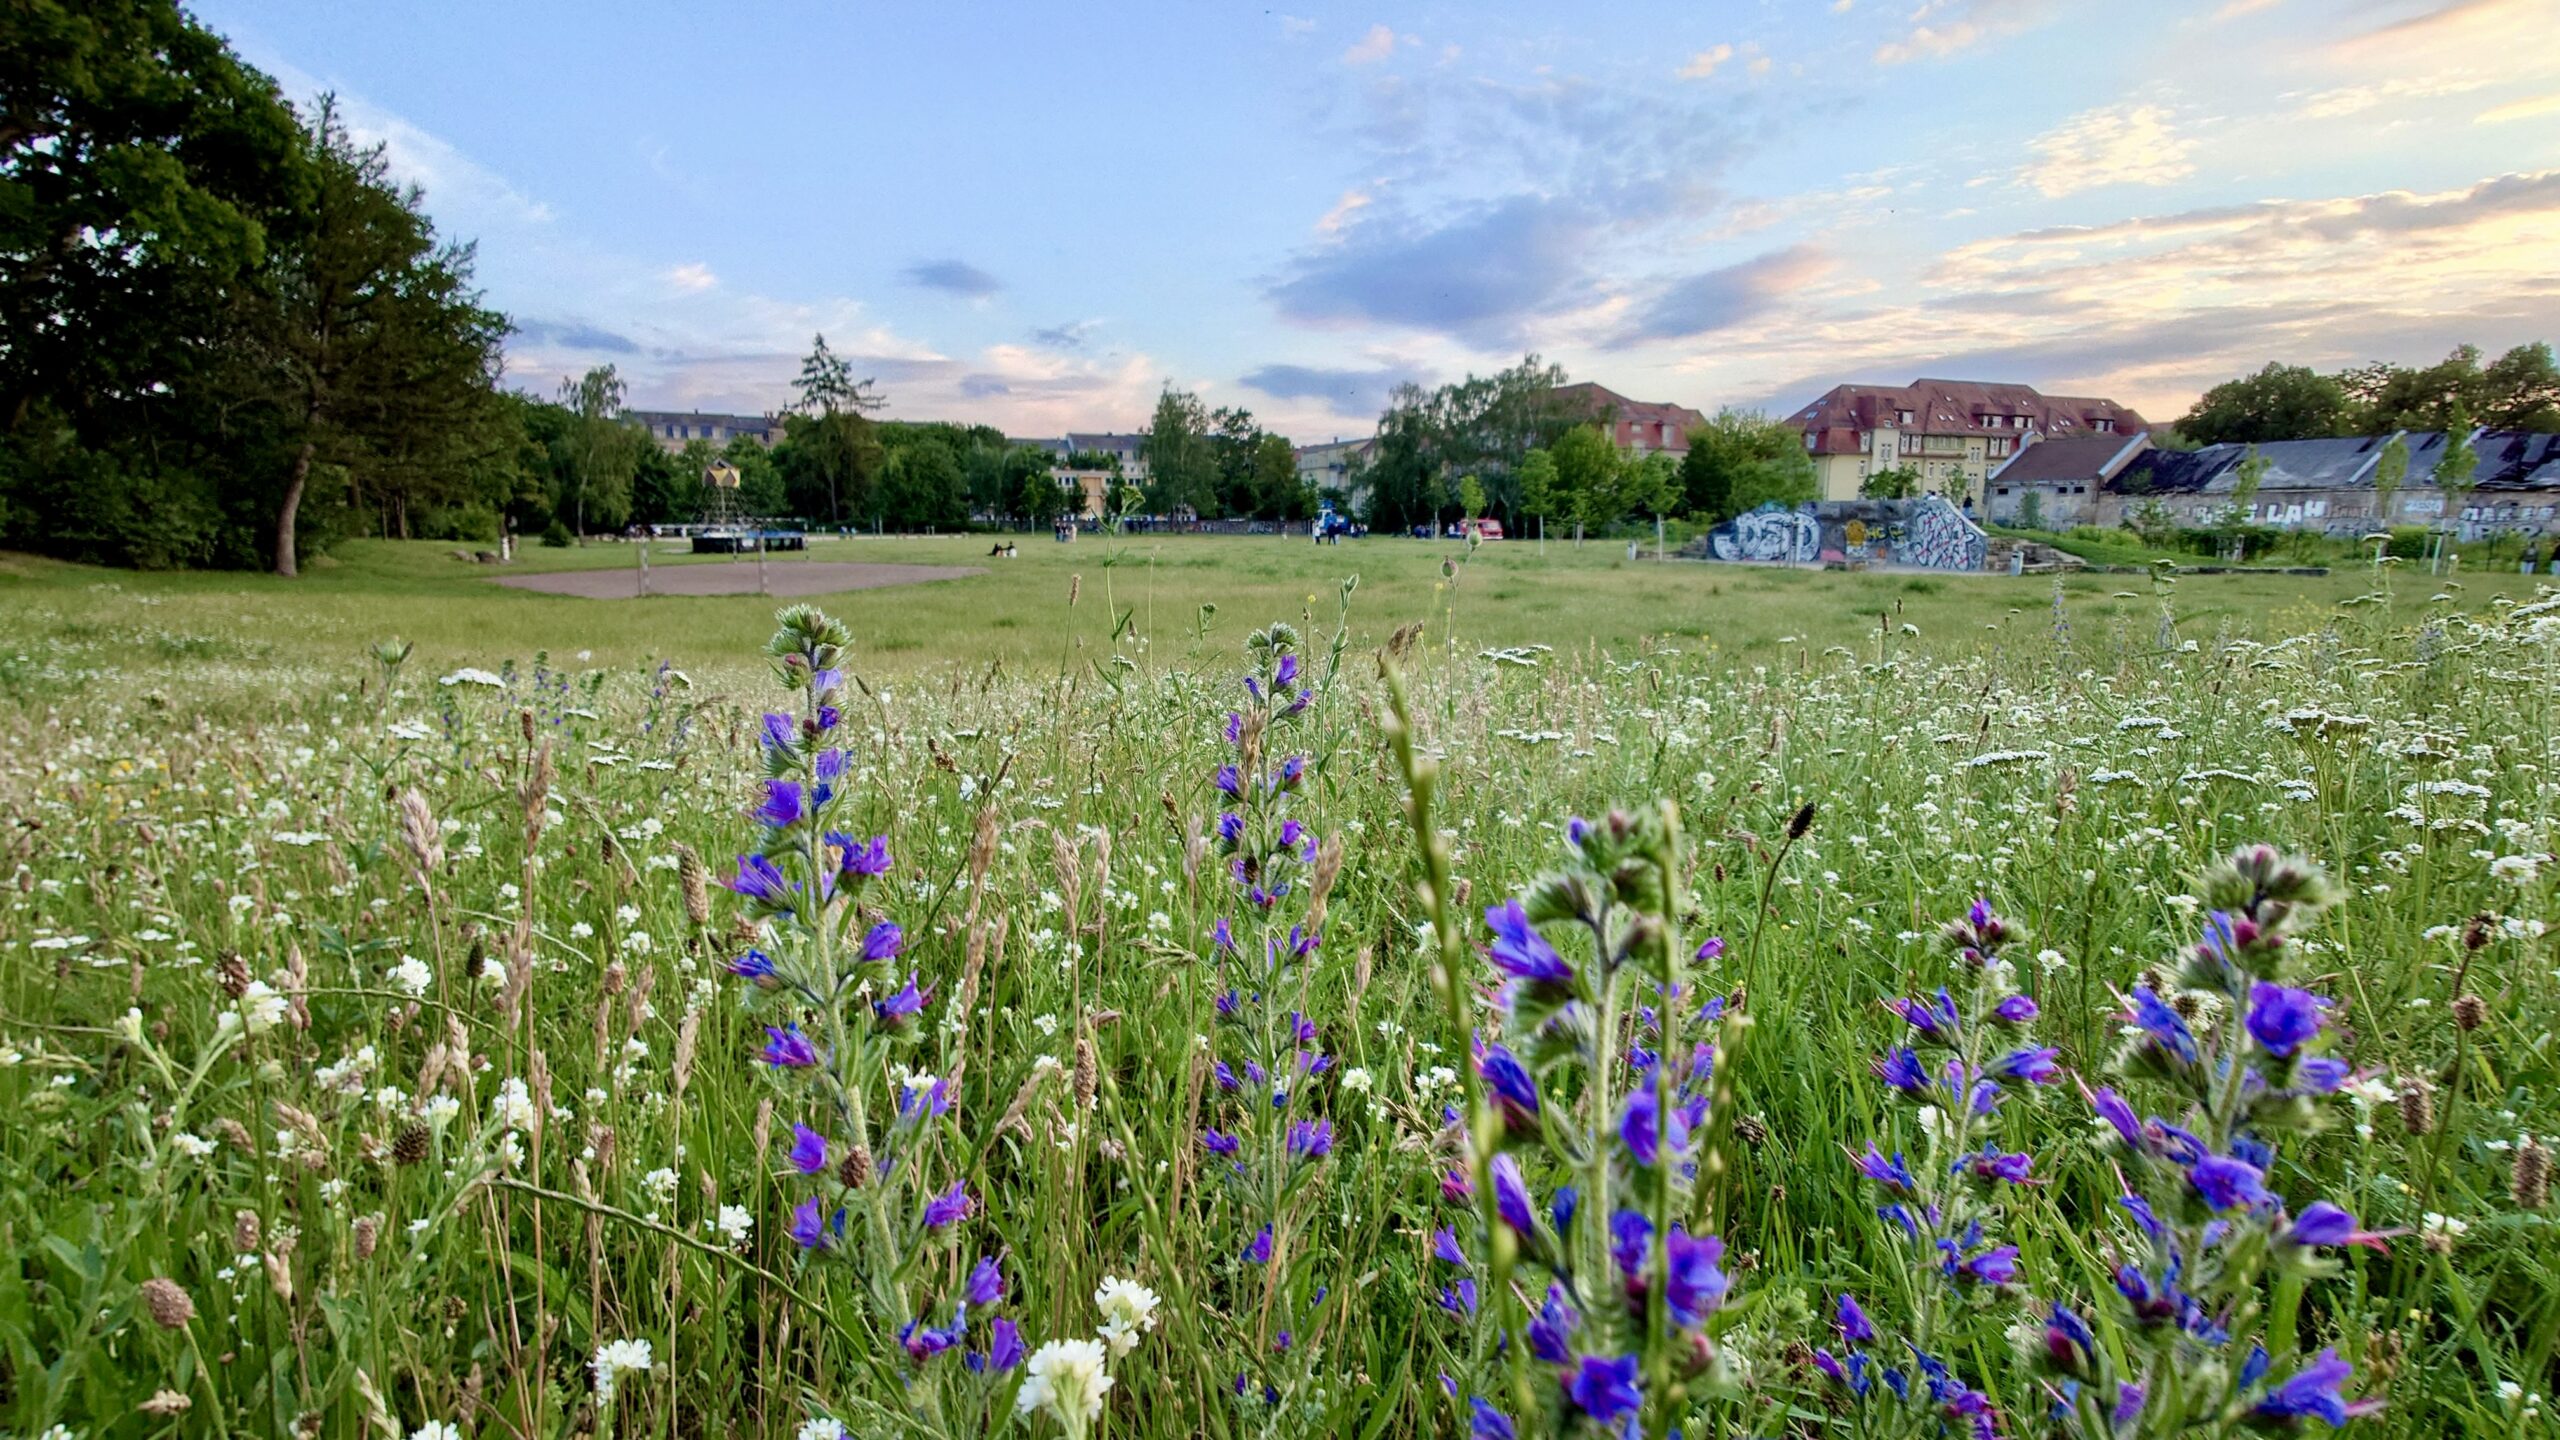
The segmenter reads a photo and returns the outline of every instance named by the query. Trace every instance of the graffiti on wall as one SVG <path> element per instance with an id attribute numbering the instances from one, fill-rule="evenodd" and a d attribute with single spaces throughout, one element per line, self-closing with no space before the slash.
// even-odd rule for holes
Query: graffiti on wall
<path id="1" fill-rule="evenodd" d="M 1717 560 L 1813 562 L 1977 571 L 1986 563 L 1987 535 L 1947 499 L 1933 496 L 1909 501 L 1863 500 L 1808 504 L 1789 511 L 1772 504 L 1735 518 L 1709 532 L 1706 554 Z"/>
<path id="2" fill-rule="evenodd" d="M 1819 558 L 1820 526 L 1811 514 L 1783 509 L 1773 503 L 1726 521 L 1709 533 L 1710 552 L 1717 560 L 1810 563 Z"/>

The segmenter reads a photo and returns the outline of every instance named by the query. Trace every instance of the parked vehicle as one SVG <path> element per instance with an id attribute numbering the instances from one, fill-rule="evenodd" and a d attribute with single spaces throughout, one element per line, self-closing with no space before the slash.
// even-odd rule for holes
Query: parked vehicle
<path id="1" fill-rule="evenodd" d="M 1469 538 L 1482 542 L 1503 540 L 1506 534 L 1500 521 L 1489 516 L 1464 520 L 1460 528 L 1462 538 Z"/>

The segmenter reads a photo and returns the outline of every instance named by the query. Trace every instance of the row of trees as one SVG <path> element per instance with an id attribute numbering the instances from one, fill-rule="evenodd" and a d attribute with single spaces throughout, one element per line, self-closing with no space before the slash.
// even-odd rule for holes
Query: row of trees
<path id="1" fill-rule="evenodd" d="M 1142 499 L 1146 509 L 1162 515 L 1187 510 L 1203 518 L 1302 520 L 1314 515 L 1319 497 L 1299 476 L 1294 448 L 1288 438 L 1263 430 L 1242 407 L 1207 408 L 1196 393 L 1168 386 L 1162 391 L 1142 441 L 1148 476 Z"/>
<path id="2" fill-rule="evenodd" d="M 412 524 L 419 512 L 506 489 L 518 446 L 496 384 L 506 320 L 479 301 L 470 247 L 439 240 L 415 190 L 392 181 L 380 148 L 356 145 L 328 99 L 306 115 L 169 0 L 33 0 L 13 8 L 0 58 L 0 430 L 0 543 L 119 563 L 267 565 L 290 576 L 308 546 L 355 523 Z"/>
<path id="3" fill-rule="evenodd" d="M 2325 375 L 2308 367 L 2271 362 L 2258 372 L 2211 387 L 2176 424 L 2179 437 L 2194 445 L 2382 434 L 2398 430 L 2439 431 L 2484 424 L 2491 429 L 2560 432 L 2560 367 L 2548 342 L 2516 346 L 2485 365 L 2479 348 L 2464 344 L 2436 365 L 2412 368 L 2376 362 Z"/>

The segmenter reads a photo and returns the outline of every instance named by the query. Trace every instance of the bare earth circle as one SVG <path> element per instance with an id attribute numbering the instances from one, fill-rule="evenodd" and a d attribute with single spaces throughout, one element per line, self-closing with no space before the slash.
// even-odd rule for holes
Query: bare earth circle
<path id="1" fill-rule="evenodd" d="M 986 573 L 983 568 L 858 562 L 776 561 L 766 565 L 764 593 L 776 596 L 807 596 L 964 578 Z M 750 561 L 701 564 L 673 564 L 654 567 L 648 577 L 648 594 L 695 596 L 754 594 L 759 592 L 758 567 Z M 495 583 L 513 588 L 585 598 L 611 599 L 636 598 L 641 593 L 636 567 L 499 576 Z"/>

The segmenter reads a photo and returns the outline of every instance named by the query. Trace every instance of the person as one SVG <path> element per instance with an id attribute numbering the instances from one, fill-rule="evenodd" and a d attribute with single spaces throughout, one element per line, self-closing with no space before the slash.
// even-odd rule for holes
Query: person
<path id="1" fill-rule="evenodd" d="M 2530 576 L 2537 572 L 2538 558 L 2536 547 L 2529 540 L 2522 549 L 2519 574 Z"/>

